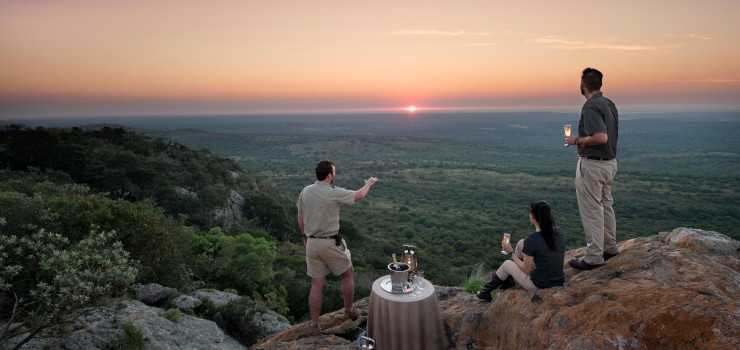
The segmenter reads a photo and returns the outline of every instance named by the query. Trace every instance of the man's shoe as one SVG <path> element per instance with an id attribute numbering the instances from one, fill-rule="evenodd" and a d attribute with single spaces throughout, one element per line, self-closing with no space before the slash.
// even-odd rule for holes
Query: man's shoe
<path id="1" fill-rule="evenodd" d="M 345 320 L 349 319 L 352 320 L 356 320 L 360 315 L 360 313 L 356 310 L 354 309 L 349 312 L 345 311 L 344 314 L 344 318 Z"/>
<path id="2" fill-rule="evenodd" d="M 594 265 L 586 263 L 580 259 L 574 258 L 576 259 L 571 259 L 568 263 L 570 266 L 576 269 L 581 270 L 590 270 L 604 265 Z"/>
<path id="3" fill-rule="evenodd" d="M 314 336 L 319 334 L 323 331 L 322 330 L 319 324 L 315 324 L 317 325 L 311 325 L 310 327 L 309 336 Z"/>
<path id="4" fill-rule="evenodd" d="M 613 253 L 604 252 L 603 257 L 603 258 L 605 261 L 611 259 L 613 257 L 614 257 L 620 253 L 611 254 Z"/>

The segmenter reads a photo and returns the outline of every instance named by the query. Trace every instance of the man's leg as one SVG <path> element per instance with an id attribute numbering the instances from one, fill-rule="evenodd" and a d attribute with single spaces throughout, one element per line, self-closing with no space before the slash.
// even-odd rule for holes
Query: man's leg
<path id="1" fill-rule="evenodd" d="M 616 221 L 614 212 L 612 207 L 613 199 L 611 193 L 611 188 L 612 180 L 617 171 L 616 160 L 614 160 L 613 168 L 608 169 L 609 173 L 608 179 L 604 184 L 602 191 L 602 202 L 604 210 L 604 252 L 607 252 L 611 254 L 617 254 L 618 252 L 616 236 Z"/>
<path id="2" fill-rule="evenodd" d="M 314 325 L 318 325 L 319 318 L 321 310 L 322 300 L 322 296 L 325 278 L 311 278 L 311 284 L 312 282 L 309 298 L 309 305 L 312 322 L 312 326 Z"/>
<path id="3" fill-rule="evenodd" d="M 604 233 L 604 211 L 601 199 L 602 193 L 602 183 L 599 175 L 600 169 L 586 159 L 580 158 L 576 179 L 576 191 L 579 210 L 583 225 L 587 246 L 586 252 L 582 260 L 584 262 L 591 265 L 600 265 L 604 264 L 603 255 Z"/>
<path id="4" fill-rule="evenodd" d="M 345 314 L 353 311 L 354 285 L 353 274 L 354 270 L 351 265 L 348 270 L 341 274 L 342 282 L 342 290 L 344 302 Z"/>

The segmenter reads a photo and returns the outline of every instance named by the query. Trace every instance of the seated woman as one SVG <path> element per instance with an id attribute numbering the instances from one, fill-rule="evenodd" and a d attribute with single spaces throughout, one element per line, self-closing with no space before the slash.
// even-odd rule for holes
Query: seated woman
<path id="1" fill-rule="evenodd" d="M 518 242 L 516 254 L 510 244 L 502 242 L 502 249 L 511 256 L 511 260 L 506 260 L 493 275 L 491 280 L 477 293 L 477 297 L 482 300 L 488 301 L 492 299 L 491 292 L 498 288 L 506 289 L 514 285 L 512 279 L 528 290 L 539 288 L 546 288 L 563 285 L 565 278 L 563 268 L 566 242 L 563 231 L 555 226 L 550 207 L 546 201 L 537 200 L 530 203 L 530 220 L 534 226 L 536 231 Z"/>

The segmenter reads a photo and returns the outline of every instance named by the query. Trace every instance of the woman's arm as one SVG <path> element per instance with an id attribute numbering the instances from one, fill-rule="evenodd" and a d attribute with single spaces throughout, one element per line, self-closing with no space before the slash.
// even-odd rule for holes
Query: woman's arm
<path id="1" fill-rule="evenodd" d="M 510 253 L 513 260 L 517 265 L 525 274 L 529 275 L 534 265 L 533 261 L 533 257 L 527 255 L 522 252 L 524 258 L 523 262 L 516 254 L 511 254 L 514 251 L 509 243 L 504 244 L 502 241 L 502 248 L 505 252 Z"/>
<path id="2" fill-rule="evenodd" d="M 533 257 L 530 256 L 526 254 L 522 253 L 524 259 L 523 261 L 516 256 L 516 254 L 512 254 L 512 259 L 517 265 L 525 274 L 529 275 L 533 267 Z"/>

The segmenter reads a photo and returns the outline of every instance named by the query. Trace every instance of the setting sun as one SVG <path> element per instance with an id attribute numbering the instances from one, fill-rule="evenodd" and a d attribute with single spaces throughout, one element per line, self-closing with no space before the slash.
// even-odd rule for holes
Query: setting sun
<path id="1" fill-rule="evenodd" d="M 416 107 L 414 106 L 410 106 L 407 108 L 409 112 L 414 112 L 416 109 Z"/>

